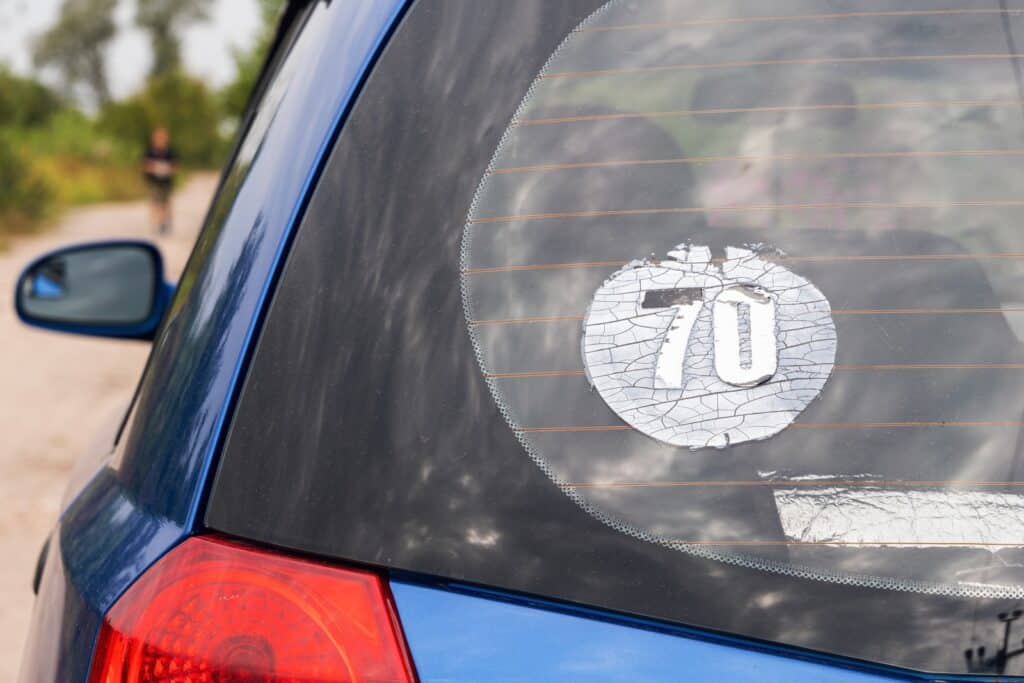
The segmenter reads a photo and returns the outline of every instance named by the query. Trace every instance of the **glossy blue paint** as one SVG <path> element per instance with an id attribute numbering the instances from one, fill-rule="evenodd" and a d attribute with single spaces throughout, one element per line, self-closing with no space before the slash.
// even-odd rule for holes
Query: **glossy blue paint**
<path id="1" fill-rule="evenodd" d="M 402 578 L 390 582 L 401 622 L 422 683 L 509 683 L 551 681 L 662 683 L 681 681 L 729 681 L 733 683 L 792 683 L 799 680 L 818 683 L 883 683 L 895 681 L 992 681 L 985 677 L 930 676 L 837 659 L 724 636 L 581 608 L 456 585 L 431 585 Z"/>
<path id="2" fill-rule="evenodd" d="M 66 246 L 46 253 L 33 260 L 22 271 L 15 283 L 14 304 L 17 315 L 22 322 L 28 325 L 46 330 L 80 335 L 127 339 L 152 340 L 174 293 L 174 285 L 164 280 L 164 270 L 162 257 L 157 247 L 148 241 L 123 239 L 97 241 Z M 85 249 L 100 249 L 112 246 L 131 246 L 144 249 L 152 255 L 156 269 L 156 279 L 159 284 L 155 291 L 151 314 L 142 322 L 129 325 L 82 325 L 38 320 L 28 315 L 21 307 L 17 289 L 27 274 L 44 261 L 71 251 L 79 251 Z"/>
<path id="3" fill-rule="evenodd" d="M 348 0 L 334 6 L 333 23 L 325 23 L 320 46 L 326 50 L 335 41 L 344 46 L 341 74 L 337 69 L 338 65 L 329 58 L 321 60 L 317 65 L 322 71 L 315 74 L 316 78 L 307 81 L 310 91 L 297 95 L 292 105 L 295 124 L 308 112 L 310 102 L 329 92 L 324 86 L 331 77 L 344 86 L 322 108 L 320 126 L 314 127 L 316 147 L 308 147 L 303 159 L 305 172 L 301 185 L 292 189 L 295 193 L 284 228 L 273 236 L 274 251 L 267 269 L 258 274 L 259 289 L 254 308 L 250 311 L 241 346 L 235 361 L 208 448 L 200 466 L 198 486 L 194 493 L 185 523 L 188 529 L 194 530 L 204 500 L 208 482 L 218 448 L 222 443 L 228 416 L 272 289 L 294 232 L 338 130 L 368 72 L 373 61 L 409 0 L 378 0 L 368 3 Z M 331 11 L 326 4 L 323 11 Z"/>
<path id="4" fill-rule="evenodd" d="M 271 282 L 327 145 L 368 63 L 398 10 L 397 0 L 369 3 L 346 0 L 342 2 L 315 3 L 303 31 L 270 87 L 211 212 L 211 222 L 196 246 L 206 257 L 201 266 L 190 265 L 183 279 L 184 293 L 176 298 L 157 342 L 124 436 L 125 452 L 119 463 L 120 478 L 142 506 L 191 530 L 202 500 L 203 488 Z"/>
<path id="5" fill-rule="evenodd" d="M 277 271 L 325 155 L 369 67 L 405 5 L 405 0 L 337 0 L 316 4 L 263 102 L 225 175 L 180 288 L 170 305 L 124 434 L 100 471 L 87 483 L 62 516 L 47 560 L 21 675 L 23 681 L 85 681 L 102 615 L 147 567 L 193 532 L 212 464 L 240 377 Z"/>

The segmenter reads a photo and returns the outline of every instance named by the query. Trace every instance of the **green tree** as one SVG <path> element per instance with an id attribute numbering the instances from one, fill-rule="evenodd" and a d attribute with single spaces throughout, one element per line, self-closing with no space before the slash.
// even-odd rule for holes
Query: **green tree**
<path id="1" fill-rule="evenodd" d="M 54 67 L 68 89 L 84 85 L 98 104 L 105 104 L 111 100 L 106 68 L 106 48 L 117 32 L 112 15 L 118 0 L 64 0 L 56 24 L 36 39 L 33 51 L 34 61 L 37 67 Z"/>
<path id="2" fill-rule="evenodd" d="M 251 47 L 244 49 L 237 49 L 232 52 L 236 67 L 236 78 L 221 91 L 222 105 L 225 114 L 232 123 L 237 124 L 245 109 L 275 34 L 276 28 L 285 4 L 285 0 L 259 0 L 262 22 L 262 27 Z"/>
<path id="3" fill-rule="evenodd" d="M 0 127 L 33 128 L 45 125 L 53 116 L 63 108 L 64 104 L 55 92 L 35 80 L 16 75 L 0 64 Z"/>
<path id="4" fill-rule="evenodd" d="M 179 70 L 181 66 L 181 34 L 189 25 L 208 19 L 213 0 L 138 0 L 136 19 L 136 24 L 149 34 L 153 52 L 152 76 L 158 76 Z"/>
<path id="5" fill-rule="evenodd" d="M 17 142 L 9 131 L 0 130 L 0 240 L 4 233 L 18 232 L 31 227 L 44 217 L 52 205 L 54 192 L 33 166 L 30 159 L 20 151 Z"/>
<path id="6" fill-rule="evenodd" d="M 140 146 L 144 145 L 151 131 L 158 126 L 165 126 L 170 132 L 172 144 L 185 164 L 205 167 L 219 165 L 225 150 L 225 144 L 219 132 L 220 115 L 215 98 L 203 82 L 180 71 L 176 70 L 149 78 L 143 91 L 132 97 L 109 105 L 100 111 L 99 126 L 101 130 L 120 139 L 133 141 Z"/>

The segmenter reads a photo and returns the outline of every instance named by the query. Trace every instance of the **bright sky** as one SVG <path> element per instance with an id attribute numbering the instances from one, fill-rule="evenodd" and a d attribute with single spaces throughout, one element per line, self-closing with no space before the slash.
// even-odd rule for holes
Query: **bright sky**
<path id="1" fill-rule="evenodd" d="M 196 25 L 186 32 L 183 42 L 183 60 L 188 71 L 218 86 L 230 81 L 235 71 L 230 51 L 232 46 L 245 46 L 253 39 L 259 27 L 259 11 L 255 0 L 215 0 L 212 19 L 207 23 Z M 53 24 L 62 0 L 0 0 L 0 63 L 5 63 L 20 73 L 29 73 L 31 69 L 31 39 Z M 119 97 L 129 94 L 139 87 L 145 78 L 151 59 L 147 37 L 133 25 L 134 0 L 121 0 L 116 16 L 120 31 L 111 46 L 108 57 L 108 72 L 113 96 Z"/>

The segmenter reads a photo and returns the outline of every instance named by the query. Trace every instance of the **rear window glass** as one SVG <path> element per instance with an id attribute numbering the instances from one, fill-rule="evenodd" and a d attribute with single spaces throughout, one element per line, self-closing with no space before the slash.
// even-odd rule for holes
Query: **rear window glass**
<path id="1" fill-rule="evenodd" d="M 1021 145 L 1024 120 L 1017 36 L 1023 11 L 986 6 L 938 7 L 934 3 L 672 2 L 618 0 L 607 4 L 569 35 L 534 81 L 493 157 L 465 229 L 463 281 L 467 321 L 491 390 L 526 451 L 563 490 L 594 517 L 626 533 L 683 552 L 783 573 L 881 588 L 991 597 L 1024 597 L 1024 505 L 1018 449 L 1024 417 L 1021 345 L 1024 323 Z"/>
<path id="2" fill-rule="evenodd" d="M 1024 470 L 1019 455 L 1024 423 L 1024 240 L 1019 170 L 1024 159 L 1024 118 L 1019 61 L 1024 4 L 972 0 L 801 0 L 704 2 L 648 0 L 523 0 L 489 3 L 415 1 L 391 37 L 342 128 L 288 252 L 240 392 L 204 519 L 211 529 L 300 551 L 685 624 L 887 664 L 944 673 L 1024 674 L 1015 612 L 1024 598 Z"/>

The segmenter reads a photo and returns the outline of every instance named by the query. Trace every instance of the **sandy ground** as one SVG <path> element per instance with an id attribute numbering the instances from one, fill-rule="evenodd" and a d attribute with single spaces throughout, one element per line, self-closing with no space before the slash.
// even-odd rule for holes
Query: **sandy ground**
<path id="1" fill-rule="evenodd" d="M 44 234 L 14 241 L 7 251 L 0 252 L 0 498 L 0 555 L 4 560 L 0 565 L 0 681 L 15 681 L 32 607 L 31 581 L 38 552 L 58 515 L 61 496 L 75 456 L 91 442 L 97 430 L 118 417 L 132 394 L 149 350 L 149 344 L 77 337 L 33 330 L 18 322 L 11 303 L 15 281 L 22 267 L 33 257 L 51 248 L 75 242 L 116 237 L 151 238 L 145 202 L 97 205 L 67 213 L 54 228 Z M 171 236 L 156 239 L 164 255 L 169 279 L 175 279 L 186 261 L 216 185 L 216 176 L 195 176 L 174 197 L 175 229 Z"/>

